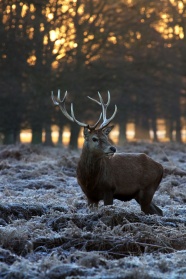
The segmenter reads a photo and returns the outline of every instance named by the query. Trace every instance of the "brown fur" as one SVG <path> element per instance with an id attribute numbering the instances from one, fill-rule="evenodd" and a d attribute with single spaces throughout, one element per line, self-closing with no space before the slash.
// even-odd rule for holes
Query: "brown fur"
<path id="1" fill-rule="evenodd" d="M 108 140 L 108 135 L 114 126 L 107 127 L 114 117 L 117 111 L 117 107 L 115 104 L 115 109 L 113 114 L 108 120 L 106 116 L 107 109 L 110 103 L 110 94 L 108 91 L 108 100 L 105 104 L 101 95 L 98 91 L 99 101 L 89 97 L 93 101 L 102 107 L 102 112 L 100 115 L 99 119 L 93 126 L 80 122 L 74 117 L 73 104 L 71 104 L 71 115 L 66 111 L 65 104 L 67 93 L 67 91 L 61 101 L 59 89 L 57 98 L 54 98 L 53 91 L 51 96 L 54 104 L 59 106 L 62 112 L 70 121 L 75 122 L 80 126 L 84 128 L 84 132 L 85 142 L 77 169 L 77 176 L 78 182 L 88 199 L 89 204 L 98 204 L 99 200 L 104 200 L 104 205 L 112 205 L 114 198 L 124 201 L 134 199 L 140 204 L 141 210 L 147 214 L 155 214 L 162 215 L 162 212 L 152 201 L 153 196 L 158 187 L 163 175 L 163 167 L 145 154 L 128 154 L 122 153 L 114 155 L 116 149 Z M 103 121 L 97 130 L 96 129 L 102 117 L 103 117 Z"/>
<path id="2" fill-rule="evenodd" d="M 118 199 L 124 201 L 135 199 L 140 205 L 142 211 L 146 214 L 155 214 L 162 215 L 162 211 L 152 201 L 153 196 L 158 187 L 163 175 L 163 169 L 162 165 L 156 162 L 143 153 L 139 154 L 115 153 L 116 149 L 109 141 L 107 137 L 112 128 L 111 126 L 103 129 L 93 130 L 84 129 L 84 134 L 85 140 L 82 152 L 77 169 L 77 176 L 78 182 L 86 196 L 87 196 L 89 205 L 95 204 L 97 205 L 100 200 L 104 200 L 104 205 L 113 205 L 113 199 Z"/>

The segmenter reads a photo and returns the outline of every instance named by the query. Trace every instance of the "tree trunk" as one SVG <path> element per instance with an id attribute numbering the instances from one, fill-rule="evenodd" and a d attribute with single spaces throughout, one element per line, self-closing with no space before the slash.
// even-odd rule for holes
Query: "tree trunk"
<path id="1" fill-rule="evenodd" d="M 52 138 L 52 134 L 51 127 L 50 125 L 46 125 L 45 128 L 45 140 L 44 144 L 49 146 L 53 146 Z"/>
<path id="2" fill-rule="evenodd" d="M 174 111 L 173 118 L 174 118 L 176 133 L 176 141 L 181 143 L 182 142 L 181 133 L 181 119 L 180 102 L 180 92 L 177 92 L 176 96 L 175 94 L 174 109 L 173 107 Z"/>
<path id="3" fill-rule="evenodd" d="M 43 106 L 43 88 L 41 88 L 42 76 L 42 71 L 44 71 L 43 64 L 43 32 L 41 32 L 40 28 L 43 18 L 42 11 L 43 7 L 42 4 L 37 1 L 34 2 L 35 12 L 35 20 L 33 21 L 34 33 L 33 41 L 37 46 L 35 49 L 36 63 L 34 67 L 32 67 L 33 75 L 33 77 L 31 77 L 32 83 L 32 91 L 35 105 L 32 109 L 31 127 L 32 129 L 32 144 L 40 144 L 42 143 L 42 139 L 43 117 L 40 117 L 39 112 L 39 111 Z M 40 116 L 43 116 L 44 111 L 42 111 Z"/>
<path id="4" fill-rule="evenodd" d="M 152 119 L 151 125 L 152 124 L 153 138 L 153 140 L 154 142 L 158 142 L 157 131 L 157 126 L 156 119 L 154 116 Z"/>
<path id="5" fill-rule="evenodd" d="M 71 127 L 71 131 L 70 138 L 69 147 L 73 149 L 77 149 L 78 147 L 78 138 L 80 129 L 78 125 L 75 123 L 74 125 L 72 122 Z"/>
<path id="6" fill-rule="evenodd" d="M 147 118 L 144 117 L 146 116 L 142 116 L 137 119 L 136 118 L 135 127 L 135 138 L 141 140 L 150 140 L 149 127 L 149 122 Z"/>
<path id="7" fill-rule="evenodd" d="M 59 133 L 57 145 L 60 146 L 62 146 L 62 138 L 63 130 L 63 126 L 60 126 L 59 129 Z"/>
<path id="8" fill-rule="evenodd" d="M 172 143 L 173 139 L 173 120 L 168 119 L 167 121 L 166 119 L 166 137 L 169 138 L 169 139 Z"/>
<path id="9" fill-rule="evenodd" d="M 19 131 L 15 131 L 15 141 L 16 143 L 20 143 L 21 142 L 20 137 L 20 129 Z"/>
<path id="10" fill-rule="evenodd" d="M 122 146 L 127 140 L 126 132 L 127 132 L 126 122 L 125 121 L 121 121 L 123 122 L 120 122 L 119 131 L 119 139 L 118 144 Z"/>
<path id="11" fill-rule="evenodd" d="M 10 129 L 12 130 L 8 130 L 4 132 L 4 135 L 3 144 L 11 144 L 20 143 L 20 130 L 18 129 Z"/>
<path id="12" fill-rule="evenodd" d="M 181 121 L 179 116 L 176 120 L 176 141 L 180 143 L 182 142 L 181 131 Z"/>
<path id="13" fill-rule="evenodd" d="M 3 144 L 15 144 L 15 140 L 14 133 L 13 131 L 7 131 L 4 133 L 4 137 Z"/>
<path id="14" fill-rule="evenodd" d="M 34 144 L 41 144 L 42 142 L 42 126 L 40 125 L 33 125 L 32 128 L 32 139 L 31 143 Z"/>

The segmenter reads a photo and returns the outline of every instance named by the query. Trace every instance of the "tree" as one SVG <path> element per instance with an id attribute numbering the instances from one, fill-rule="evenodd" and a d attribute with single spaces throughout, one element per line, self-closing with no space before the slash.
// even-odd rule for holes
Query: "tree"
<path id="1" fill-rule="evenodd" d="M 0 3 L 1 16 L 0 21 L 1 43 L 0 48 L 1 56 L 0 65 L 1 75 L 0 79 L 1 89 L 0 101 L 1 107 L 0 111 L 1 115 L 0 120 L 0 129 L 4 136 L 4 143 L 13 143 L 17 140 L 20 130 L 24 125 L 23 117 L 25 112 L 25 101 L 22 90 L 22 86 L 24 77 L 24 73 L 26 65 L 26 44 L 24 34 L 25 36 L 25 27 L 22 19 L 20 15 L 21 7 L 20 3 L 16 2 L 9 1 L 4 1 Z M 12 2 L 12 5 L 8 5 Z"/>
<path id="2" fill-rule="evenodd" d="M 29 98 L 29 105 L 27 113 L 32 132 L 32 143 L 34 144 L 42 142 L 42 133 L 44 129 L 46 135 L 45 140 L 45 144 L 52 145 L 51 133 L 52 115 L 54 111 L 50 97 L 50 93 L 54 84 L 57 83 L 57 76 L 56 78 L 54 69 L 56 58 L 59 53 L 60 48 L 56 51 L 55 46 L 57 39 L 52 37 L 54 30 L 61 26 L 63 21 L 61 9 L 62 5 L 61 1 L 47 1 L 43 2 L 35 0 L 31 3 L 27 4 L 28 10 L 31 12 L 34 19 L 28 26 L 29 30 L 28 34 L 30 39 L 31 50 L 29 54 L 29 64 L 27 70 L 27 74 Z"/>
<path id="3" fill-rule="evenodd" d="M 110 55 L 111 49 L 113 45 L 113 40 L 115 37 L 116 27 L 118 23 L 114 21 L 117 17 L 117 9 L 118 5 L 113 1 L 101 1 L 79 0 L 74 3 L 69 4 L 68 11 L 66 15 L 65 32 L 66 43 L 65 48 L 66 51 L 63 57 L 59 62 L 61 67 L 62 76 L 61 83 L 63 87 L 67 83 L 70 90 L 76 93 L 74 97 L 76 105 L 75 107 L 77 115 L 82 115 L 86 120 L 86 115 L 82 114 L 82 100 L 79 96 L 84 97 L 87 91 L 91 93 L 97 91 L 99 87 L 103 88 L 107 82 L 110 84 L 112 72 L 109 71 L 108 64 L 104 66 L 104 60 L 102 56 Z M 71 136 L 70 145 L 76 148 L 77 146 L 77 137 L 79 133 L 79 128 L 75 125 L 71 124 Z M 66 26 L 71 26 L 71 30 Z M 83 112 L 87 112 L 86 108 Z M 100 64 L 99 61 L 103 61 Z M 94 84 L 94 79 L 96 80 Z"/>
<path id="4" fill-rule="evenodd" d="M 106 0 L 100 1 L 82 0 L 72 1 L 68 0 L 48 1 L 34 0 L 30 1 L 6 0 L 0 2 L 0 66 L 1 73 L 0 81 L 1 87 L 0 102 L 1 106 L 0 131 L 4 136 L 4 142 L 14 143 L 20 130 L 24 128 L 32 128 L 32 143 L 41 143 L 43 130 L 46 134 L 45 143 L 52 144 L 51 133 L 51 124 L 58 124 L 61 131 L 67 123 L 71 126 L 71 133 L 70 146 L 77 149 L 78 125 L 67 122 L 53 105 L 50 96 L 52 89 L 56 93 L 59 87 L 62 95 L 66 90 L 70 91 L 67 102 L 67 110 L 70 102 L 74 102 L 75 115 L 82 122 L 96 121 L 101 110 L 86 98 L 88 94 L 94 98 L 96 91 L 101 91 L 106 100 L 107 89 L 111 92 L 112 102 L 118 104 L 118 114 L 114 121 L 120 125 L 120 141 L 121 145 L 126 139 L 126 128 L 128 122 L 134 122 L 136 129 L 136 139 L 149 139 L 150 128 L 154 133 L 154 140 L 158 140 L 157 133 L 157 122 L 161 117 L 170 123 L 170 139 L 172 139 L 173 129 L 176 130 L 176 140 L 181 141 L 182 120 L 185 112 L 185 49 L 185 0 L 150 1 L 146 0 L 120 1 Z"/>

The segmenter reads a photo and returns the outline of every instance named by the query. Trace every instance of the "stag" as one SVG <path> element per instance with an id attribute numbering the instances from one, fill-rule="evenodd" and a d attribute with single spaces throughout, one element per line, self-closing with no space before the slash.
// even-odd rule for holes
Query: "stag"
<path id="1" fill-rule="evenodd" d="M 71 121 L 76 123 L 80 126 L 84 128 L 84 143 L 77 169 L 77 180 L 88 200 L 88 204 L 91 206 L 95 205 L 98 206 L 99 201 L 103 200 L 105 205 L 112 205 L 114 198 L 123 201 L 127 201 L 134 199 L 138 202 L 141 207 L 141 210 L 146 214 L 156 214 L 162 216 L 162 210 L 152 202 L 153 196 L 159 185 L 163 175 L 163 169 L 162 165 L 152 159 L 144 153 L 134 153 L 130 154 L 126 153 L 116 153 L 116 148 L 109 141 L 108 136 L 114 126 L 108 126 L 115 116 L 117 111 L 116 104 L 113 115 L 108 120 L 106 115 L 110 100 L 110 94 L 108 91 L 108 100 L 106 104 L 104 102 L 99 92 L 98 91 L 99 101 L 89 97 L 87 97 L 102 107 L 102 112 L 97 122 L 93 126 L 81 122 L 76 119 L 74 113 L 73 104 L 71 104 L 71 116 L 67 111 L 65 107 L 65 103 L 67 92 L 65 94 L 63 99 L 60 98 L 60 90 L 58 90 L 58 96 L 55 98 L 52 91 L 52 97 L 53 103 L 59 107 L 64 115 Z M 97 127 L 103 117 L 103 120 L 98 129 Z"/>

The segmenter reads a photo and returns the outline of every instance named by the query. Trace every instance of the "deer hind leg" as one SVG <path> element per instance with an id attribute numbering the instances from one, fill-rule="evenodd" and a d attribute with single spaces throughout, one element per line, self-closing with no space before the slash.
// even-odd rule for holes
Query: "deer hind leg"
<path id="1" fill-rule="evenodd" d="M 161 209 L 152 202 L 152 199 L 155 192 L 152 187 L 151 189 L 147 188 L 149 189 L 140 190 L 138 194 L 135 199 L 140 204 L 141 208 L 142 211 L 146 214 L 151 214 L 149 215 L 156 214 L 160 216 L 163 216 L 163 213 Z"/>
<path id="2" fill-rule="evenodd" d="M 150 205 L 146 206 L 148 205 L 143 206 L 145 205 L 141 204 L 141 209 L 145 214 L 150 215 L 157 214 L 155 215 L 163 216 L 163 213 L 161 209 L 152 202 L 151 201 Z"/>
<path id="3" fill-rule="evenodd" d="M 153 212 L 149 214 L 156 214 L 160 216 L 163 216 L 163 211 L 157 206 L 152 202 L 151 201 L 150 207 L 150 211 Z"/>

